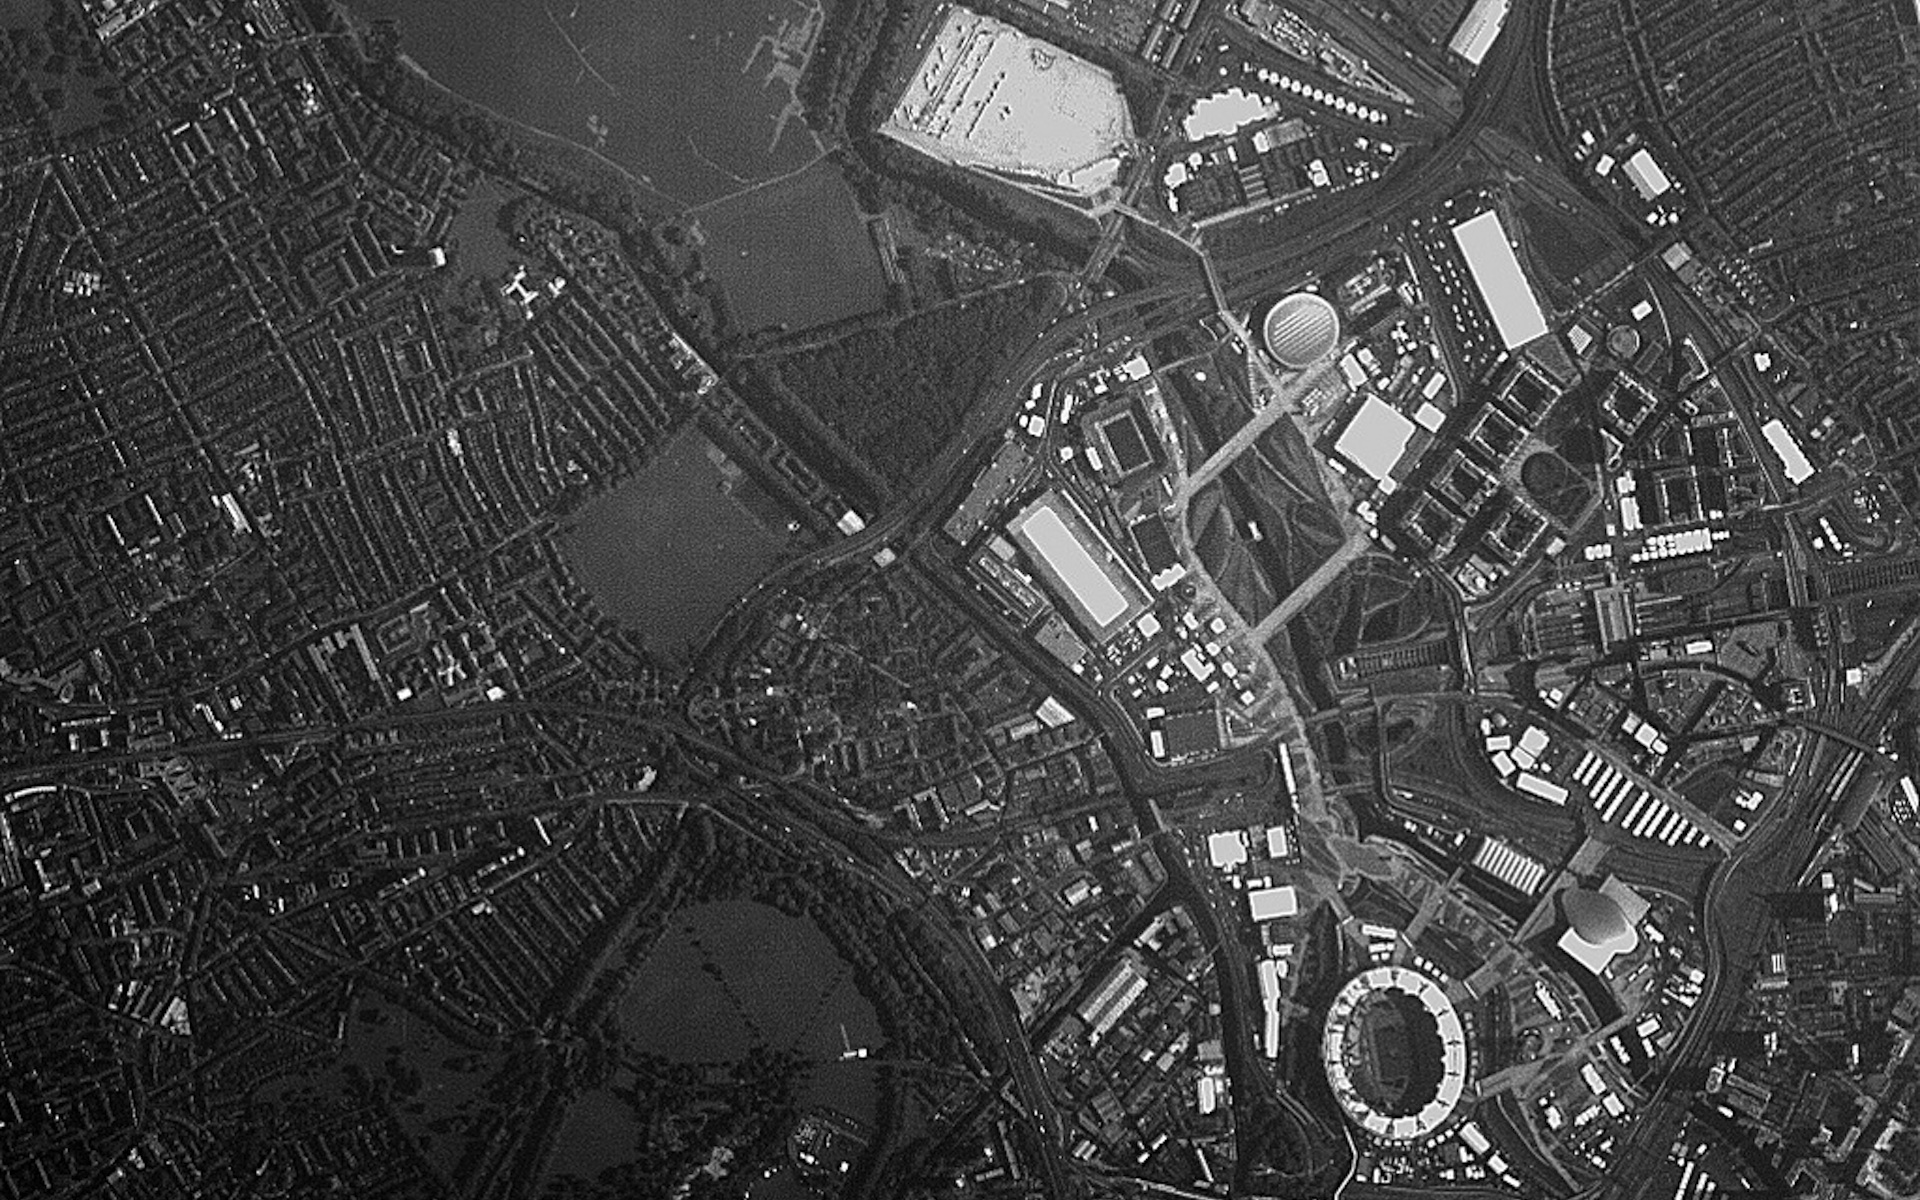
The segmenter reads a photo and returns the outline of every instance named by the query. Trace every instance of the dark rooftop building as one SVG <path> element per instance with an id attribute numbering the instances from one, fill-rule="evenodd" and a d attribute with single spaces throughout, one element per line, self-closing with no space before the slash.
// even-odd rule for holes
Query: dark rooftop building
<path id="1" fill-rule="evenodd" d="M 1202 710 L 1170 714 L 1165 718 L 1164 731 L 1168 756 L 1174 758 L 1210 753 L 1218 750 L 1221 745 L 1221 731 L 1219 718 L 1215 708 L 1209 707 Z"/>
<path id="2" fill-rule="evenodd" d="M 1172 537 L 1164 519 L 1158 513 L 1149 513 L 1135 520 L 1130 527 L 1131 536 L 1152 577 L 1181 564 Z"/>

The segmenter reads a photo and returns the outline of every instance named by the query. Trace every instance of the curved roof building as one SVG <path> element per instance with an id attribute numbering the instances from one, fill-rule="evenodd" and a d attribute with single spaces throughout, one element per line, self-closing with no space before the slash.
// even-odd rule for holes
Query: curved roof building
<path id="1" fill-rule="evenodd" d="M 1558 941 L 1559 947 L 1595 974 L 1601 975 L 1615 959 L 1633 952 L 1639 945 L 1638 923 L 1648 910 L 1647 902 L 1616 879 L 1610 879 L 1599 891 L 1578 887 L 1568 888 L 1559 899 L 1567 928 Z"/>
<path id="2" fill-rule="evenodd" d="M 1310 292 L 1296 292 L 1283 297 L 1268 310 L 1262 324 L 1262 339 L 1269 353 L 1285 367 L 1295 370 L 1304 369 L 1333 352 L 1338 344 L 1341 330 L 1337 311 L 1325 298 Z"/>
<path id="3" fill-rule="evenodd" d="M 1323 1033 L 1323 1062 L 1331 1088 L 1346 1115 L 1367 1134 L 1387 1142 L 1412 1142 L 1425 1139 L 1447 1123 L 1463 1098 L 1469 1077 L 1469 1059 L 1464 1024 L 1441 985 L 1428 975 L 1403 966 L 1389 965 L 1364 970 L 1341 989 L 1328 1012 Z"/>
<path id="4" fill-rule="evenodd" d="M 1562 905 L 1570 927 L 1584 940 L 1595 945 L 1608 946 L 1623 941 L 1630 947 L 1637 942 L 1637 935 L 1618 904 L 1607 895 L 1581 888 L 1572 888 L 1562 895 Z"/>

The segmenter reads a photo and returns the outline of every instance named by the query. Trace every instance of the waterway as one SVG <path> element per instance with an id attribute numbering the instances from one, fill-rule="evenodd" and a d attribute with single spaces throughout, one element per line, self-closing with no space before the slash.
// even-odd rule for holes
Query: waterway
<path id="1" fill-rule="evenodd" d="M 562 539 L 563 550 L 581 580 L 605 612 L 637 631 L 652 652 L 676 660 L 697 646 L 733 600 L 781 560 L 792 547 L 790 528 L 771 498 L 730 462 L 697 430 L 689 427 L 634 477 L 581 509 Z"/>
<path id="2" fill-rule="evenodd" d="M 884 278 L 847 184 L 822 156 L 823 147 L 800 116 L 793 90 L 831 0 L 347 0 L 357 16 L 396 21 L 402 52 L 446 87 L 509 118 L 595 150 L 641 181 L 662 213 L 691 212 L 710 241 L 708 254 L 743 325 L 790 323 L 795 329 L 877 308 L 885 301 Z M 748 286 L 758 274 L 776 281 L 769 297 Z"/>

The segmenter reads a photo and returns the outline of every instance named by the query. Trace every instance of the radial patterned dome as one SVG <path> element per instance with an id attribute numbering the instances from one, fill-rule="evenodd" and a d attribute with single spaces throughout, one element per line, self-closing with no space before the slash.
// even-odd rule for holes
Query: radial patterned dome
<path id="1" fill-rule="evenodd" d="M 1333 351 L 1339 340 L 1340 324 L 1337 312 L 1325 298 L 1310 292 L 1296 292 L 1283 297 L 1268 311 L 1263 324 L 1263 340 L 1270 354 L 1283 365 L 1296 370 L 1305 368 Z"/>

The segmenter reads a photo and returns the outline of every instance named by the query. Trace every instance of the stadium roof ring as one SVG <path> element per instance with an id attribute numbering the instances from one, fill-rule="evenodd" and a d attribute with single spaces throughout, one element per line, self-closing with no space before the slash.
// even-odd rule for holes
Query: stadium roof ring
<path id="1" fill-rule="evenodd" d="M 1405 966 L 1389 965 L 1366 969 L 1342 987 L 1329 1009 L 1323 1031 L 1323 1063 L 1330 1086 L 1347 1117 L 1365 1133 L 1383 1142 L 1409 1143 L 1425 1139 L 1446 1125 L 1457 1109 L 1468 1085 L 1469 1063 L 1465 1031 L 1460 1016 L 1442 986 L 1430 976 Z"/>
<path id="2" fill-rule="evenodd" d="M 1330 302 L 1315 293 L 1302 291 L 1284 296 L 1269 309 L 1263 321 L 1262 336 L 1268 352 L 1285 367 L 1292 370 L 1305 369 L 1332 353 L 1339 343 L 1341 331 L 1338 313 Z"/>

